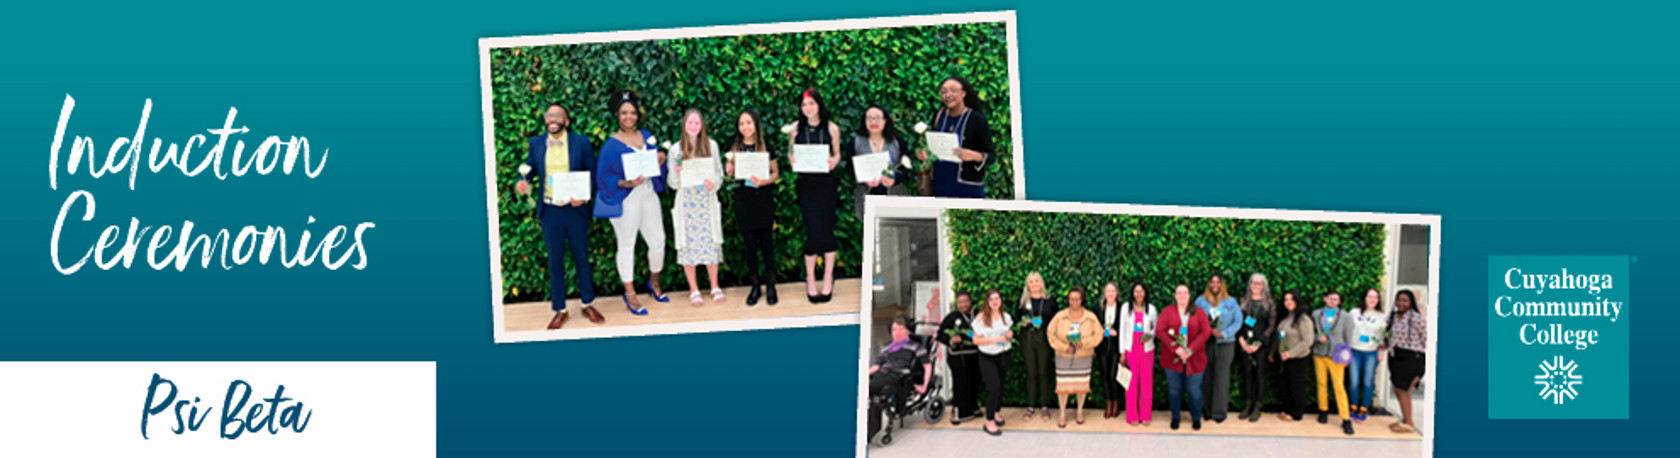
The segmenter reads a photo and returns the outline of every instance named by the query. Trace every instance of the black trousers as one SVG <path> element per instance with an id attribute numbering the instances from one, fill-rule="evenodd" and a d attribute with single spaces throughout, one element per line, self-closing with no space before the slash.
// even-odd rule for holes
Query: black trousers
<path id="1" fill-rule="evenodd" d="M 744 243 L 746 271 L 752 281 L 756 284 L 775 285 L 776 281 L 775 270 L 773 235 L 771 228 L 755 229 L 740 230 Z M 763 267 L 762 274 L 760 268 L 761 264 Z"/>
<path id="2" fill-rule="evenodd" d="M 903 381 L 904 375 L 882 371 L 870 375 L 869 384 L 869 397 L 886 396 L 891 399 L 886 402 L 890 402 L 902 412 L 904 397 L 901 388 Z M 872 440 L 874 435 L 881 429 L 884 412 L 881 405 L 872 399 L 868 407 L 868 417 L 867 421 L 868 433 L 868 438 Z"/>
<path id="3" fill-rule="evenodd" d="M 1004 386 L 1004 381 L 1008 373 L 1011 355 L 1008 350 L 997 355 L 989 355 L 982 353 L 978 355 L 979 369 L 984 381 L 987 390 L 986 415 L 988 419 L 995 419 L 1001 409 Z"/>
<path id="4" fill-rule="evenodd" d="M 1242 362 L 1242 390 L 1246 400 L 1245 408 L 1252 405 L 1257 409 L 1263 407 L 1266 390 L 1266 381 L 1268 374 L 1268 363 L 1267 359 L 1273 350 L 1271 345 L 1263 345 L 1253 354 L 1242 352 L 1240 348 L 1236 350 L 1242 354 L 1238 357 Z"/>
<path id="5" fill-rule="evenodd" d="M 949 356 L 948 363 L 952 372 L 953 395 L 952 404 L 956 409 L 958 417 L 966 417 L 978 413 L 979 406 L 978 389 L 981 382 L 980 365 L 978 352 L 970 354 Z"/>
<path id="6" fill-rule="evenodd" d="M 1055 376 L 1053 348 L 1049 345 L 1046 332 L 1042 329 L 1033 329 L 1025 332 L 1025 337 L 1019 340 L 1023 348 L 1023 362 L 1026 366 L 1026 383 L 1027 407 L 1047 407 L 1056 405 L 1054 390 Z"/>
<path id="7" fill-rule="evenodd" d="M 1103 393 L 1105 400 L 1120 401 L 1124 406 L 1125 394 L 1124 389 L 1115 377 L 1120 360 L 1118 345 L 1114 343 L 1119 338 L 1130 338 L 1129 333 L 1124 337 L 1119 336 L 1106 338 L 1097 348 L 1094 360 L 1095 366 L 1095 376 L 1102 378 Z"/>
<path id="8" fill-rule="evenodd" d="M 1298 420 L 1302 418 L 1306 404 L 1306 380 L 1311 364 L 1310 356 L 1292 358 L 1282 363 L 1283 385 L 1279 391 L 1279 400 L 1284 404 L 1285 412 L 1292 418 Z"/>

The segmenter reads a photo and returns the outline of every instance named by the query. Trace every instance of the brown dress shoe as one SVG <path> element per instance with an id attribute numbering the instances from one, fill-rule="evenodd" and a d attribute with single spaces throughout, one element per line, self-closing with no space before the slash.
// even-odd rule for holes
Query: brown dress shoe
<path id="1" fill-rule="evenodd" d="M 594 307 L 584 307 L 582 311 L 583 315 L 591 322 L 595 324 L 599 324 L 604 323 L 605 319 Z"/>
<path id="2" fill-rule="evenodd" d="M 569 313 L 557 312 L 555 316 L 547 326 L 547 330 L 554 330 L 561 329 L 565 323 L 569 318 Z"/>

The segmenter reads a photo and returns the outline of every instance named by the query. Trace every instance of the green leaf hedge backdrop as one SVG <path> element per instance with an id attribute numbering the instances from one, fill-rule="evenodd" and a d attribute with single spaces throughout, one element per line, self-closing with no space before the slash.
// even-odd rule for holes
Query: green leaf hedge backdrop
<path id="1" fill-rule="evenodd" d="M 1212 273 L 1224 274 L 1232 291 L 1247 292 L 1247 279 L 1255 271 L 1266 275 L 1275 300 L 1280 300 L 1284 291 L 1295 289 L 1311 299 L 1312 310 L 1324 307 L 1321 296 L 1332 289 L 1347 297 L 1361 297 L 1363 290 L 1383 284 L 1385 228 L 1380 224 L 1008 211 L 950 210 L 947 215 L 949 241 L 953 254 L 951 268 L 955 290 L 981 295 L 990 288 L 1001 291 L 1012 317 L 1028 273 L 1038 271 L 1061 307 L 1066 308 L 1066 293 L 1076 284 L 1090 291 L 1092 306 L 1106 282 L 1116 282 L 1125 290 L 1132 281 L 1143 281 L 1148 287 L 1150 302 L 1163 309 L 1173 303 L 1172 291 L 1178 283 L 1190 285 L 1194 295 L 1200 295 Z M 1004 403 L 1025 406 L 1025 373 L 1018 350 L 1005 387 Z M 1247 404 L 1238 361 L 1233 360 L 1231 395 L 1233 408 Z M 1093 373 L 1091 403 L 1100 405 L 1106 398 L 1099 380 L 1113 375 L 1099 366 Z M 1155 409 L 1167 407 L 1167 384 L 1157 362 Z M 1281 384 L 1274 366 L 1267 383 L 1266 404 L 1277 407 L 1276 393 Z M 1316 374 L 1311 374 L 1306 392 L 1309 410 L 1316 408 Z M 1350 308 L 1354 302 L 1348 298 L 1342 305 Z"/>
<path id="2" fill-rule="evenodd" d="M 491 49 L 492 106 L 495 130 L 497 191 L 504 302 L 546 300 L 549 292 L 546 251 L 531 198 L 515 194 L 516 168 L 527 156 L 527 139 L 545 132 L 540 116 L 550 102 L 559 102 L 569 110 L 573 130 L 589 137 L 596 151 L 616 126 L 604 107 L 612 90 L 631 89 L 643 99 L 646 114 L 640 124 L 662 141 L 678 139 L 681 112 L 698 107 L 706 117 L 707 132 L 722 145 L 734 134 L 738 114 L 749 107 L 759 112 L 766 141 L 780 154 L 781 178 L 776 187 L 776 264 L 778 281 L 802 281 L 804 273 L 802 251 L 803 229 L 794 191 L 795 178 L 786 159 L 788 139 L 778 128 L 798 118 L 798 96 L 807 86 L 820 89 L 847 142 L 861 122 L 863 108 L 874 102 L 886 107 L 915 149 L 923 144 L 910 128 L 917 122 L 929 122 L 940 107 L 937 85 L 951 75 L 963 76 L 975 85 L 989 118 L 1000 159 L 987 174 L 988 198 L 1014 198 L 1006 29 L 1004 22 L 950 25 Z M 841 177 L 836 277 L 855 277 L 861 272 L 861 224 L 856 215 L 849 162 L 834 170 Z M 598 296 L 610 298 L 621 291 L 614 261 L 615 243 L 609 221 L 596 218 L 591 225 L 589 248 Z M 731 212 L 732 191 L 727 188 L 718 193 L 724 208 L 724 261 L 720 269 L 725 285 L 744 284 L 742 250 Z M 670 243 L 661 283 L 674 292 L 687 289 Z M 674 192 L 661 196 L 668 229 Z M 646 273 L 645 247 L 638 243 L 637 273 Z M 568 297 L 577 297 L 577 285 L 568 260 Z"/>

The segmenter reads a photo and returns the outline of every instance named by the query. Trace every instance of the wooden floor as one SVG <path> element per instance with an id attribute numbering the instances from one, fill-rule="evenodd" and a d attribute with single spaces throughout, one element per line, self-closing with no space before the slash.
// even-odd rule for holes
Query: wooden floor
<path id="1" fill-rule="evenodd" d="M 567 307 L 572 316 L 562 330 L 623 326 L 768 318 L 844 313 L 859 313 L 861 309 L 861 279 L 836 279 L 831 302 L 814 305 L 808 302 L 803 281 L 778 285 L 779 304 L 771 307 L 761 299 L 758 305 L 749 307 L 744 304 L 750 288 L 745 286 L 725 288 L 726 302 L 712 303 L 709 290 L 703 291 L 703 306 L 691 306 L 686 285 L 668 285 L 668 289 L 683 286 L 684 290 L 666 290 L 670 303 L 655 302 L 645 291 L 639 297 L 640 303 L 651 312 L 645 316 L 635 316 L 630 313 L 619 296 L 597 297 L 593 306 L 607 319 L 603 324 L 590 323 L 581 313 L 581 300 L 569 300 Z M 554 315 L 549 302 L 528 302 L 504 305 L 504 323 L 508 332 L 544 330 Z"/>
<path id="2" fill-rule="evenodd" d="M 1100 406 L 1096 409 L 1086 408 L 1086 422 L 1083 426 L 1074 422 L 1074 410 L 1068 410 L 1068 424 L 1066 429 L 1057 428 L 1057 413 L 1053 409 L 1051 419 L 1044 419 L 1041 414 L 1035 414 L 1032 420 L 1023 420 L 1024 408 L 1004 408 L 1005 431 L 1043 431 L 1110 432 L 1125 433 L 1289 437 L 1317 437 L 1351 439 L 1403 440 L 1422 440 L 1418 433 L 1395 434 L 1387 427 L 1397 419 L 1390 416 L 1374 416 L 1364 423 L 1354 423 L 1355 434 L 1351 436 L 1342 433 L 1339 417 L 1332 415 L 1328 424 L 1317 424 L 1316 414 L 1307 414 L 1302 421 L 1288 422 L 1279 419 L 1276 412 L 1264 414 L 1257 423 L 1237 419 L 1238 412 L 1232 411 L 1224 423 L 1203 422 L 1201 431 L 1192 430 L 1188 413 L 1183 414 L 1179 430 L 1170 429 L 1170 411 L 1158 410 L 1153 412 L 1153 420 L 1148 427 L 1128 425 L 1123 417 L 1102 419 L 1103 410 Z M 948 407 L 946 414 L 940 421 L 930 425 L 920 416 L 905 420 L 907 428 L 960 429 L 981 429 L 985 423 L 978 419 L 967 421 L 957 426 L 950 425 L 950 412 Z"/>

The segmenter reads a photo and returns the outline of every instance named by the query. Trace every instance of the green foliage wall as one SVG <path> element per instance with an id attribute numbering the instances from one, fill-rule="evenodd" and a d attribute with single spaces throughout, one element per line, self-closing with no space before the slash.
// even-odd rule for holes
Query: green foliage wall
<path id="1" fill-rule="evenodd" d="M 1256 272 L 1266 274 L 1274 299 L 1281 300 L 1283 291 L 1295 289 L 1311 299 L 1311 309 L 1323 308 L 1322 294 L 1333 289 L 1346 297 L 1383 284 L 1385 229 L 1379 224 L 1311 222 L 1151 216 L 968 210 L 950 210 L 947 214 L 948 238 L 953 254 L 951 266 L 955 289 L 980 295 L 990 288 L 1004 292 L 1005 306 L 1012 314 L 1029 273 L 1037 270 L 1064 309 L 1067 293 L 1075 284 L 1094 291 L 1092 305 L 1106 282 L 1116 282 L 1124 290 L 1134 280 L 1147 284 L 1151 303 L 1163 308 L 1172 305 L 1175 285 L 1187 283 L 1198 296 L 1212 273 L 1224 274 L 1232 291 L 1246 291 L 1248 276 Z M 1018 350 L 1006 384 L 1005 403 L 1025 406 L 1025 374 Z M 1234 407 L 1247 403 L 1240 377 L 1241 363 L 1233 360 L 1231 398 Z M 1167 408 L 1167 383 L 1157 363 L 1155 408 Z M 1105 398 L 1100 380 L 1111 375 L 1098 366 L 1093 376 L 1091 403 L 1101 403 Z M 1273 364 L 1265 400 L 1276 406 L 1276 393 L 1281 385 Z M 1316 405 L 1316 387 L 1310 375 L 1307 391 L 1309 409 Z M 1343 307 L 1350 307 L 1353 301 L 1343 300 Z"/>
<path id="2" fill-rule="evenodd" d="M 861 123 L 863 108 L 872 103 L 886 106 L 907 138 L 915 137 L 909 126 L 930 121 L 940 107 L 936 88 L 943 79 L 956 74 L 971 80 L 985 105 L 1001 160 L 987 174 L 988 198 L 1014 198 L 1006 31 L 1003 23 L 954 25 L 495 49 L 490 52 L 504 295 L 507 301 L 542 300 L 548 296 L 547 257 L 531 198 L 515 195 L 516 168 L 527 156 L 527 139 L 545 132 L 540 115 L 551 101 L 568 107 L 574 130 L 589 137 L 597 151 L 616 125 L 606 112 L 605 104 L 612 90 L 632 89 L 643 99 L 646 113 L 641 125 L 662 140 L 679 138 L 682 111 L 695 107 L 705 112 L 707 131 L 722 145 L 735 132 L 736 116 L 747 107 L 759 112 L 766 138 L 780 156 L 781 178 L 776 187 L 777 280 L 796 281 L 803 278 L 803 229 L 794 191 L 795 175 L 785 157 L 789 139 L 777 128 L 798 119 L 798 95 L 809 86 L 822 92 L 846 142 Z M 854 208 L 851 165 L 844 163 L 834 171 L 840 178 L 837 277 L 857 277 L 861 267 L 861 226 Z M 620 292 L 614 260 L 615 244 L 609 221 L 596 218 L 591 225 L 590 251 L 598 295 L 606 297 Z M 742 244 L 734 226 L 730 188 L 718 193 L 724 208 L 725 258 L 721 270 L 725 284 L 745 284 Z M 669 244 L 663 282 L 670 290 L 684 290 L 681 269 L 676 265 L 674 245 Z M 674 193 L 662 195 L 668 229 Z M 646 272 L 645 248 L 638 246 L 637 272 Z M 568 296 L 577 297 L 576 284 L 568 267 Z"/>

